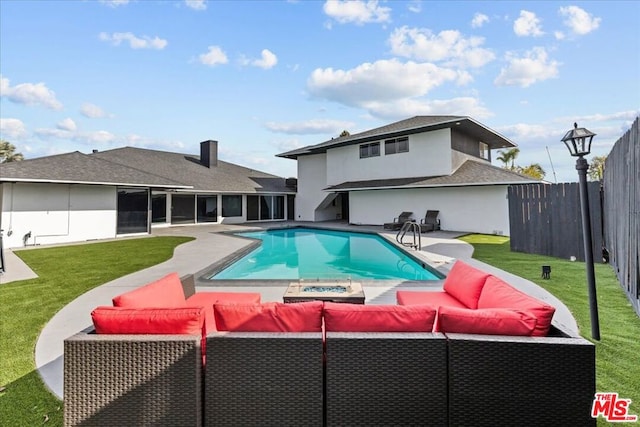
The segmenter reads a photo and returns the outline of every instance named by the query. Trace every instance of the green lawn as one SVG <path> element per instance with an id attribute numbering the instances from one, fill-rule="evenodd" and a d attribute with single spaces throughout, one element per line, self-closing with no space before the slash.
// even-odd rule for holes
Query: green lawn
<path id="1" fill-rule="evenodd" d="M 543 256 L 511 252 L 508 238 L 496 236 L 478 235 L 471 235 L 460 238 L 474 246 L 474 258 L 534 282 L 546 289 L 562 301 L 570 309 L 576 320 L 582 335 L 596 344 L 596 391 L 601 392 L 618 392 L 620 397 L 632 400 L 631 413 L 640 415 L 640 319 L 635 313 L 616 279 L 615 273 L 610 265 L 596 264 L 595 269 L 601 340 L 596 342 L 591 339 L 590 313 L 584 263 Z M 541 265 L 550 265 L 552 270 L 550 280 L 541 279 Z"/>
<path id="2" fill-rule="evenodd" d="M 91 244 L 20 251 L 18 255 L 41 277 L 36 279 L 0 285 L 0 388 L 0 418 L 2 426 L 62 425 L 62 402 L 49 393 L 35 370 L 33 353 L 38 335 L 49 319 L 64 306 L 81 294 L 99 285 L 130 273 L 159 263 L 170 258 L 176 246 L 192 239 L 179 237 L 157 237 Z M 640 415 L 640 322 L 618 284 L 610 265 L 596 265 L 596 273 L 600 319 L 601 341 L 595 342 L 597 355 L 597 391 L 612 391 L 632 400 L 631 412 Z M 574 315 L 584 337 L 590 339 L 589 311 L 584 264 L 555 258 L 510 252 L 508 238 L 494 236 L 471 235 L 461 238 L 475 246 L 474 258 L 537 283 L 555 295 L 567 305 Z M 551 280 L 542 280 L 540 276 L 542 264 L 552 266 Z"/>
<path id="3" fill-rule="evenodd" d="M 16 252 L 39 276 L 39 278 L 0 285 L 0 388 L 0 424 L 5 427 L 46 425 L 59 426 L 63 424 L 62 403 L 47 390 L 35 369 L 34 354 L 36 340 L 43 327 L 58 311 L 75 298 L 93 288 L 117 278 L 162 262 L 170 258 L 176 246 L 194 239 L 182 237 L 154 237 L 147 238 L 27 250 Z"/>

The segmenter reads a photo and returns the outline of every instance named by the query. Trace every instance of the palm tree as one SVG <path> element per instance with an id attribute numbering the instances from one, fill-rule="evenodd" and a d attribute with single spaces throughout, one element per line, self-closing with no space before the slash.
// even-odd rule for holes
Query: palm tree
<path id="1" fill-rule="evenodd" d="M 24 160 L 24 156 L 20 153 L 15 153 L 16 147 L 9 142 L 4 140 L 0 140 L 0 163 L 19 161 Z"/>
<path id="2" fill-rule="evenodd" d="M 516 148 L 512 148 L 508 150 L 499 150 L 500 156 L 497 157 L 497 160 L 502 161 L 504 165 L 503 168 L 511 170 L 515 170 L 515 160 L 519 154 L 520 149 Z"/>
<path id="3" fill-rule="evenodd" d="M 606 158 L 606 156 L 596 156 L 592 158 L 588 173 L 589 178 L 593 181 L 599 181 L 603 179 L 604 169 Z"/>
<path id="4" fill-rule="evenodd" d="M 546 173 L 539 163 L 534 163 L 525 167 L 517 167 L 517 172 L 530 177 L 541 180 L 545 177 Z"/>

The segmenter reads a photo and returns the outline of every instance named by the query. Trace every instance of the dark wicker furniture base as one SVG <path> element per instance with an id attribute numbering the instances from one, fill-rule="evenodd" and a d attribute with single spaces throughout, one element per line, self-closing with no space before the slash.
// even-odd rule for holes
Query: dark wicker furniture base
<path id="1" fill-rule="evenodd" d="M 64 343 L 64 426 L 200 426 L 202 422 L 202 406 L 201 387 L 202 369 L 201 336 L 181 335 L 100 335 L 83 332 L 66 339 Z"/>
<path id="2" fill-rule="evenodd" d="M 589 342 L 581 338 L 559 338 L 499 337 L 456 334 L 447 334 L 448 343 L 449 397 L 449 424 L 455 426 L 595 426 L 597 422 L 589 416 L 595 391 L 595 347 Z"/>
<path id="3" fill-rule="evenodd" d="M 254 333 L 222 332 L 208 335 L 206 344 L 207 364 L 205 379 L 205 408 L 204 425 L 209 426 L 323 426 L 323 346 L 321 333 Z"/>
<path id="4" fill-rule="evenodd" d="M 327 332 L 326 345 L 326 426 L 447 426 L 447 343 L 443 335 L 431 333 L 347 333 Z"/>

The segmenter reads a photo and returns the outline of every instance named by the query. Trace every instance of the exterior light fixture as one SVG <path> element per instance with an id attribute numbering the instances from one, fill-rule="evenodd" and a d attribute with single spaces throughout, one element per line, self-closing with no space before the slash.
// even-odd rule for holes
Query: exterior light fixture
<path id="1" fill-rule="evenodd" d="M 567 132 L 561 140 L 567 147 L 572 157 L 577 157 L 576 166 L 579 177 L 579 182 L 582 224 L 585 258 L 585 266 L 586 270 L 590 309 L 592 338 L 596 340 L 600 340 L 600 336 L 595 279 L 592 245 L 591 223 L 589 207 L 588 193 L 586 176 L 589 166 L 584 157 L 590 153 L 592 139 L 596 134 L 584 128 L 579 128 L 576 122 L 573 129 Z"/>

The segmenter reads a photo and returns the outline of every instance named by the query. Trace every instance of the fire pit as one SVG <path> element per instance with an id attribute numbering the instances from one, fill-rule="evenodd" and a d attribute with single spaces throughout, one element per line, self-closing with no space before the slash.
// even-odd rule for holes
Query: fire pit
<path id="1" fill-rule="evenodd" d="M 361 283 L 351 282 L 319 282 L 312 284 L 308 283 L 302 282 L 290 282 L 290 283 L 283 297 L 285 303 L 301 302 L 315 300 L 349 303 L 364 304 L 365 297 Z"/>

